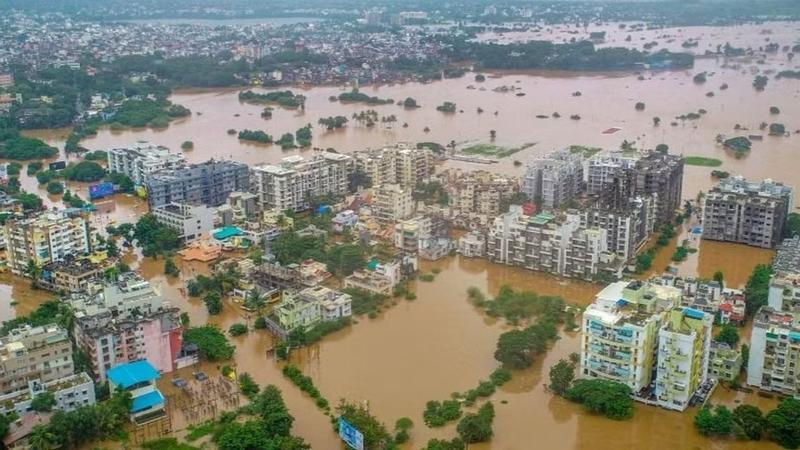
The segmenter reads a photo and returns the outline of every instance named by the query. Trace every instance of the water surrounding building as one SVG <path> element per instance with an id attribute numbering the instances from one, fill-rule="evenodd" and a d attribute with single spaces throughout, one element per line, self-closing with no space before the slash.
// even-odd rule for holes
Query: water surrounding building
<path id="1" fill-rule="evenodd" d="M 177 169 L 186 166 L 186 160 L 183 154 L 179 152 L 171 152 L 167 147 L 154 145 L 147 142 L 140 141 L 128 147 L 108 150 L 108 170 L 126 175 L 137 184 L 143 183 L 148 175 L 163 170 Z"/>
<path id="2" fill-rule="evenodd" d="M 354 161 L 355 168 L 368 176 L 373 186 L 384 184 L 395 184 L 411 189 L 428 178 L 433 170 L 433 155 L 430 149 L 424 148 L 417 148 L 411 144 L 399 143 L 393 146 L 357 151 L 351 154 Z"/>
<path id="3" fill-rule="evenodd" d="M 476 257 L 478 258 L 486 256 L 486 237 L 483 233 L 477 232 L 471 232 L 459 237 L 457 246 L 459 254 L 466 257 Z"/>
<path id="4" fill-rule="evenodd" d="M 221 205 L 226 202 L 230 193 L 238 191 L 250 191 L 250 178 L 248 166 L 239 162 L 227 160 L 221 161 L 211 160 L 200 164 L 194 164 L 181 168 L 158 171 L 145 176 L 145 181 L 148 203 L 151 209 L 171 203 L 203 204 L 214 207 Z"/>
<path id="5" fill-rule="evenodd" d="M 146 360 L 131 362 L 117 365 L 108 372 L 109 387 L 112 393 L 118 389 L 130 392 L 131 396 L 130 419 L 138 425 L 161 419 L 166 413 L 165 408 L 165 398 L 156 386 L 156 382 L 161 376 L 158 370 Z"/>
<path id="6" fill-rule="evenodd" d="M 495 219 L 487 237 L 487 259 L 497 263 L 519 266 L 532 270 L 541 271 L 563 276 L 590 280 L 602 274 L 614 277 L 619 276 L 623 262 L 618 259 L 614 253 L 609 251 L 607 245 L 608 240 L 606 230 L 597 228 L 582 228 L 580 222 L 580 218 L 575 215 L 560 217 L 547 213 L 540 213 L 533 217 L 525 216 L 521 207 L 513 206 L 509 212 Z"/>
<path id="7" fill-rule="evenodd" d="M 206 237 L 214 227 L 214 213 L 212 209 L 202 204 L 168 203 L 151 209 L 151 212 L 155 217 L 158 222 L 171 228 L 177 231 L 181 240 L 187 242 L 197 239 L 205 235 Z"/>
<path id="8" fill-rule="evenodd" d="M 659 332 L 655 393 L 659 406 L 680 411 L 685 410 L 695 393 L 708 379 L 710 350 L 713 321 L 713 315 L 685 307 L 670 310 Z"/>
<path id="9" fill-rule="evenodd" d="M 352 313 L 350 296 L 323 286 L 316 286 L 297 291 L 287 290 L 283 292 L 283 299 L 281 303 L 275 310 L 275 316 L 282 330 L 289 332 L 296 329 L 303 329 L 308 330 L 322 321 L 330 321 L 345 317 L 350 317 Z"/>
<path id="10" fill-rule="evenodd" d="M 69 256 L 74 257 L 88 254 L 91 250 L 91 243 L 87 221 L 80 215 L 70 215 L 64 212 L 47 212 L 31 218 L 7 220 L 3 228 L 5 239 L 8 264 L 12 272 L 17 275 L 27 275 L 29 262 L 40 268 L 48 263 L 61 261 Z"/>
<path id="11" fill-rule="evenodd" d="M 792 188 L 770 180 L 759 182 L 750 182 L 741 177 L 733 177 L 723 180 L 705 196 L 703 211 L 703 228 L 702 237 L 706 239 L 741 243 L 762 248 L 773 248 L 779 244 L 782 237 L 784 225 L 789 211 L 793 211 L 793 193 Z"/>
<path id="12" fill-rule="evenodd" d="M 328 152 L 319 152 L 309 159 L 305 159 L 300 156 L 292 156 L 283 159 L 280 165 L 260 165 L 253 168 L 255 186 L 254 191 L 258 194 L 261 205 L 264 210 L 275 209 L 282 211 L 288 210 L 299 211 L 308 210 L 311 206 L 310 200 L 314 197 L 327 196 L 342 196 L 348 192 L 348 177 L 352 171 L 353 161 L 351 157 L 343 154 Z"/>
<path id="13" fill-rule="evenodd" d="M 579 154 L 573 153 L 568 149 L 563 149 L 535 159 L 528 164 L 523 180 L 522 191 L 531 199 L 540 200 L 542 208 L 551 209 L 558 208 L 576 198 L 583 190 L 584 181 L 583 164 L 583 157 Z"/>

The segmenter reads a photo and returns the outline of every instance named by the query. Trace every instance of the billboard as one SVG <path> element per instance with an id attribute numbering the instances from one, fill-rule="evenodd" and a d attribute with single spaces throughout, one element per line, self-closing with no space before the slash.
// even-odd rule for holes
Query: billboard
<path id="1" fill-rule="evenodd" d="M 364 443 L 363 434 L 354 427 L 346 420 L 341 416 L 338 423 L 339 425 L 339 436 L 351 449 L 358 450 L 364 450 Z"/>
<path id="2" fill-rule="evenodd" d="M 66 162 L 64 161 L 55 161 L 57 162 L 50 163 L 49 166 L 49 170 L 53 171 L 60 170 L 66 168 Z"/>
<path id="3" fill-rule="evenodd" d="M 89 186 L 89 199 L 93 200 L 101 198 L 108 196 L 113 195 L 114 191 L 113 183 L 109 182 L 102 182 Z"/>

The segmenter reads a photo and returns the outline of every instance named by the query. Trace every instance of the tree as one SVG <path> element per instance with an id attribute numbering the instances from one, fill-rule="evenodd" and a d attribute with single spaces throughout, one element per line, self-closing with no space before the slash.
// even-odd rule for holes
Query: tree
<path id="1" fill-rule="evenodd" d="M 363 434 L 364 438 L 364 448 L 373 449 L 391 448 L 393 443 L 393 439 L 383 424 L 378 421 L 367 409 L 359 405 L 349 403 L 342 400 L 336 410 L 339 415 L 346 420 Z"/>
<path id="2" fill-rule="evenodd" d="M 96 162 L 84 160 L 74 165 L 71 165 L 61 171 L 61 175 L 65 178 L 72 181 L 91 182 L 101 180 L 106 174 L 105 169 Z"/>
<path id="3" fill-rule="evenodd" d="M 792 398 L 788 398 L 781 401 L 778 406 L 766 415 L 767 429 L 770 438 L 784 447 L 794 449 L 800 447 L 800 400 Z"/>
<path id="4" fill-rule="evenodd" d="M 772 273 L 770 266 L 762 264 L 758 264 L 754 268 L 745 287 L 745 291 L 746 315 L 751 318 L 759 308 L 767 303 L 769 291 L 769 284 Z"/>
<path id="5" fill-rule="evenodd" d="M 668 145 L 663 143 L 659 144 L 655 147 L 656 152 L 663 154 L 667 154 L 669 149 Z"/>
<path id="6" fill-rule="evenodd" d="M 56 404 L 56 400 L 53 394 L 48 391 L 46 391 L 36 395 L 31 402 L 30 406 L 32 410 L 40 412 L 47 412 L 51 411 Z"/>
<path id="7" fill-rule="evenodd" d="M 656 117 L 658 116 L 652 118 L 653 124 L 654 126 L 658 126 L 659 125 L 661 121 L 660 117 Z"/>
<path id="8" fill-rule="evenodd" d="M 154 215 L 148 213 L 141 217 L 137 222 L 133 228 L 133 236 L 137 241 L 138 245 L 142 248 L 142 253 L 146 256 L 154 256 L 177 249 L 180 244 L 180 240 L 178 232 L 172 228 L 159 222 Z"/>
<path id="9" fill-rule="evenodd" d="M 575 377 L 575 366 L 572 362 L 562 359 L 558 363 L 551 367 L 549 373 L 550 382 L 548 388 L 556 394 L 559 395 L 564 395 L 571 385 Z"/>
<path id="10" fill-rule="evenodd" d="M 260 311 L 266 304 L 266 299 L 265 295 L 261 293 L 256 289 L 251 289 L 247 294 L 244 302 L 244 306 L 250 310 L 256 311 Z"/>
<path id="11" fill-rule="evenodd" d="M 635 104 L 635 108 L 637 111 L 641 111 L 645 110 L 645 103 L 643 102 L 638 102 Z"/>
<path id="12" fill-rule="evenodd" d="M 164 274 L 175 277 L 179 275 L 180 271 L 170 256 L 167 256 L 164 261 Z"/>
<path id="13" fill-rule="evenodd" d="M 36 425 L 31 429 L 31 434 L 28 440 L 28 445 L 31 450 L 51 450 L 57 448 L 57 439 L 48 426 L 44 425 Z"/>
<path id="14" fill-rule="evenodd" d="M 492 129 L 491 131 L 490 129 L 490 137 L 493 141 L 496 137 L 496 130 Z"/>
<path id="15" fill-rule="evenodd" d="M 694 421 L 695 426 L 701 434 L 708 436 L 727 436 L 733 433 L 734 427 L 733 415 L 729 409 L 723 405 L 718 405 L 713 409 L 707 406 L 701 409 L 696 415 Z"/>
<path id="16" fill-rule="evenodd" d="M 750 440 L 760 440 L 767 426 L 767 422 L 759 408 L 751 405 L 744 404 L 736 407 L 733 411 L 733 418 L 735 423 Z"/>
<path id="17" fill-rule="evenodd" d="M 469 443 L 488 442 L 493 435 L 492 425 L 495 414 L 493 404 L 487 401 L 479 410 L 477 414 L 470 413 L 464 416 L 458 424 L 457 429 L 459 436 L 464 442 Z"/>
<path id="18" fill-rule="evenodd" d="M 58 195 L 63 193 L 64 191 L 64 186 L 61 182 L 53 181 L 48 183 L 46 189 L 49 194 L 54 195 Z"/>
<path id="19" fill-rule="evenodd" d="M 567 390 L 565 396 L 569 401 L 580 403 L 590 411 L 601 414 L 612 419 L 619 420 L 627 419 L 633 416 L 634 409 L 631 397 L 631 389 L 626 385 L 616 382 L 598 379 L 580 379 L 575 382 L 572 387 Z"/>
<path id="20" fill-rule="evenodd" d="M 800 214 L 796 213 L 789 213 L 786 220 L 784 228 L 784 237 L 792 237 L 796 235 L 800 235 Z"/>
<path id="21" fill-rule="evenodd" d="M 724 275 L 722 271 L 716 271 L 713 275 L 713 280 L 720 284 L 720 288 L 724 288 Z"/>
<path id="22" fill-rule="evenodd" d="M 513 330 L 501 334 L 497 344 L 497 348 L 494 355 L 497 360 L 509 367 L 515 369 L 520 369 L 529 367 L 533 361 L 533 356 L 531 355 L 528 336 L 523 330 Z"/>
<path id="23" fill-rule="evenodd" d="M 239 375 L 238 380 L 240 391 L 248 398 L 252 400 L 260 391 L 260 387 L 252 378 L 247 372 L 244 372 Z"/>
<path id="24" fill-rule="evenodd" d="M 247 333 L 248 329 L 246 325 L 241 323 L 235 323 L 229 327 L 229 334 L 232 336 L 239 336 Z"/>
<path id="25" fill-rule="evenodd" d="M 366 267 L 366 259 L 363 248 L 357 244 L 343 244 L 335 247 L 330 250 L 326 256 L 327 266 L 328 271 L 337 276 L 342 277 L 350 275 L 355 271 Z"/>
<path id="26" fill-rule="evenodd" d="M 208 292 L 204 297 L 203 301 L 210 315 L 216 315 L 220 313 L 223 307 L 223 303 L 220 295 L 217 291 Z"/>
<path id="27" fill-rule="evenodd" d="M 197 345 L 200 355 L 212 361 L 226 360 L 232 358 L 234 351 L 234 347 L 229 344 L 223 332 L 218 328 L 212 325 L 204 325 L 206 326 L 192 327 L 188 328 L 184 333 L 184 341 Z"/>
<path id="28" fill-rule="evenodd" d="M 403 106 L 410 109 L 413 108 L 418 108 L 419 106 L 416 101 L 416 100 L 410 97 L 407 97 L 403 102 Z"/>
<path id="29" fill-rule="evenodd" d="M 726 343 L 734 349 L 739 340 L 739 336 L 737 328 L 735 325 L 729 323 L 723 325 L 720 331 L 715 338 L 716 341 Z"/>
<path id="30" fill-rule="evenodd" d="M 194 145 L 192 141 L 188 140 L 186 141 L 184 141 L 181 145 L 181 149 L 185 151 L 192 150 L 194 147 Z"/>

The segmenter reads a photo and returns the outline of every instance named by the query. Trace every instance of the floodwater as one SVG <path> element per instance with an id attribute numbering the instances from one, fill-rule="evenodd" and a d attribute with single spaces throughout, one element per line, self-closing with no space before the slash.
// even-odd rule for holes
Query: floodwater
<path id="1" fill-rule="evenodd" d="M 800 186 L 800 173 L 795 168 L 798 135 L 772 137 L 757 128 L 761 122 L 784 122 L 788 130 L 798 129 L 800 81 L 771 78 L 765 92 L 756 92 L 751 85 L 754 74 L 799 67 L 782 52 L 758 62 L 752 60 L 698 59 L 693 70 L 640 73 L 588 74 L 541 72 L 495 74 L 476 84 L 472 76 L 432 83 L 361 87 L 363 92 L 383 98 L 415 98 L 422 107 L 411 111 L 392 104 L 374 107 L 328 101 L 345 88 L 323 87 L 301 90 L 307 98 L 305 111 L 276 108 L 271 121 L 260 118 L 261 106 L 239 103 L 236 90 L 176 92 L 171 99 L 195 113 L 163 130 L 102 131 L 81 143 L 92 150 L 127 145 L 136 140 L 147 140 L 179 150 L 181 142 L 192 139 L 196 147 L 185 155 L 195 163 L 213 157 L 234 159 L 251 164 L 275 162 L 286 156 L 310 151 L 281 151 L 277 146 L 249 144 L 225 133 L 229 129 L 261 129 L 277 137 L 310 123 L 314 125 L 314 146 L 346 152 L 401 141 L 457 142 L 460 146 L 489 140 L 489 130 L 497 130 L 496 144 L 515 147 L 530 141 L 537 144 L 489 167 L 478 164 L 448 162 L 448 166 L 490 170 L 519 175 L 524 169 L 512 164 L 570 144 L 615 148 L 626 139 L 645 149 L 666 142 L 673 153 L 719 158 L 723 163 L 717 169 L 754 178 L 770 178 Z M 371 409 L 390 429 L 397 417 L 408 416 L 416 423 L 408 448 L 420 448 L 431 437 L 454 437 L 454 426 L 433 430 L 424 426 L 421 415 L 426 401 L 447 399 L 451 392 L 469 390 L 498 366 L 492 355 L 498 335 L 509 328 L 504 322 L 487 318 L 466 300 L 466 287 L 476 286 L 493 296 L 504 282 L 518 288 L 562 296 L 569 302 L 586 305 L 601 287 L 472 259 L 451 258 L 435 263 L 423 263 L 423 273 L 436 266 L 443 270 L 432 283 L 416 282 L 417 301 L 401 300 L 375 319 L 360 318 L 355 326 L 326 337 L 320 344 L 295 352 L 291 359 L 310 375 L 332 405 L 340 398 L 369 403 Z M 771 444 L 707 440 L 694 431 L 692 411 L 682 414 L 639 405 L 632 421 L 617 422 L 594 416 L 544 390 L 543 382 L 551 365 L 579 349 L 577 334 L 567 332 L 531 369 L 520 372 L 492 397 L 497 413 L 493 442 L 472 448 L 495 449 L 594 449 L 643 448 L 676 449 L 757 449 Z M 279 385 L 296 420 L 294 429 L 316 449 L 341 448 L 327 420 L 311 400 L 283 378 L 279 364 L 266 355 L 273 342 L 265 331 L 231 339 L 237 345 L 236 368 L 251 373 L 258 383 Z M 728 286 L 744 285 L 754 264 L 769 261 L 774 252 L 735 245 L 702 241 L 686 261 L 675 264 L 679 274 L 707 277 L 722 269 Z M 181 278 L 165 279 L 162 262 L 128 256 L 128 262 L 152 281 L 174 305 L 188 312 L 193 324 L 211 322 L 225 329 L 236 322 L 253 322 L 244 312 L 229 302 L 221 315 L 209 317 L 200 299 L 189 299 L 181 292 L 185 280 L 207 270 L 205 264 L 179 263 Z M 775 24 L 705 33 L 699 48 L 730 42 L 756 47 L 765 41 L 764 28 L 774 29 L 771 39 L 782 44 L 792 44 Z M 382 116 L 397 115 L 395 125 L 369 128 L 351 121 L 345 129 L 328 132 L 316 125 L 320 117 L 351 114 L 373 108 Z M 140 200 L 118 195 L 98 216 L 96 226 L 131 220 L 146 210 Z M 715 143 L 716 135 L 762 134 L 749 154 L 738 159 Z M 689 200 L 713 185 L 709 167 L 686 167 L 683 195 Z M 775 402 L 758 396 L 719 390 L 712 401 L 733 406 L 743 400 L 769 409 Z M 0 277 L 0 294 L 27 305 L 25 284 Z M 658 272 L 668 265 L 675 245 L 689 236 L 685 226 L 671 244 L 660 251 L 653 266 Z M 69 130 L 28 132 L 61 147 Z M 434 109 L 444 101 L 454 101 L 463 112 L 447 115 Z M 673 118 L 702 108 L 708 112 L 693 122 Z M 491 91 L 503 85 L 517 87 L 525 96 Z M 708 81 L 703 85 L 692 83 L 693 74 L 708 71 Z M 23 174 L 23 188 L 40 189 Z M 770 116 L 769 106 L 779 106 L 781 115 Z M 635 102 L 646 102 L 646 111 L 635 111 Z M 537 119 L 557 111 L 562 118 Z M 622 128 L 614 134 L 602 134 L 610 127 Z M 736 123 L 750 130 L 734 133 Z M 661 126 L 653 126 L 652 117 L 661 117 Z M 571 114 L 579 114 L 582 120 L 569 120 Z M 186 424 L 176 417 L 176 429 Z"/>

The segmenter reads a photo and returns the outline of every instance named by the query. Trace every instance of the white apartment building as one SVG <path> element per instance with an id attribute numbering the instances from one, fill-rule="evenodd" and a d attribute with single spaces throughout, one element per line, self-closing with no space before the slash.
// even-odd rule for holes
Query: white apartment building
<path id="1" fill-rule="evenodd" d="M 146 175 L 162 170 L 179 168 L 186 165 L 186 160 L 183 154 L 178 152 L 171 152 L 167 147 L 154 145 L 140 140 L 128 147 L 108 150 L 108 170 L 126 175 L 138 184 L 143 183 Z"/>
<path id="2" fill-rule="evenodd" d="M 362 171 L 370 178 L 373 186 L 384 184 L 396 184 L 410 189 L 427 179 L 433 170 L 433 155 L 430 149 L 424 148 L 419 149 L 408 143 L 399 143 L 393 146 L 388 146 L 378 149 L 371 149 L 355 152 L 351 155 L 354 161 L 355 169 Z"/>
<path id="3" fill-rule="evenodd" d="M 372 211 L 376 220 L 383 223 L 392 223 L 407 219 L 414 214 L 415 204 L 412 192 L 410 188 L 405 188 L 398 184 L 383 184 L 376 187 L 373 192 L 375 192 Z"/>
<path id="4" fill-rule="evenodd" d="M 181 239 L 185 242 L 191 241 L 209 233 L 214 227 L 214 211 L 210 208 L 201 204 L 194 205 L 190 204 L 172 203 L 153 208 L 151 212 L 156 218 L 158 222 L 178 231 Z"/>
<path id="5" fill-rule="evenodd" d="M 797 363 L 800 358 L 800 324 L 796 315 L 792 313 L 776 310 L 769 306 L 764 306 L 758 311 L 753 319 L 753 324 L 747 370 L 747 384 L 761 389 L 795 397 L 800 397 L 800 369 Z"/>
<path id="6" fill-rule="evenodd" d="M 522 190 L 531 199 L 541 199 L 541 207 L 548 209 L 557 208 L 579 195 L 583 186 L 583 157 L 579 154 L 574 154 L 568 149 L 563 149 L 535 159 L 529 163 L 524 177 Z"/>
<path id="7" fill-rule="evenodd" d="M 300 211 L 310 208 L 309 200 L 314 196 L 331 195 L 338 196 L 345 195 L 348 190 L 348 178 L 352 170 L 352 158 L 346 155 L 329 152 L 319 152 L 309 159 L 305 159 L 300 156 L 291 156 L 283 159 L 280 165 L 261 165 L 253 167 L 253 174 L 255 181 L 255 189 L 259 197 L 263 210 L 276 209 L 282 211 L 289 210 Z"/>
<path id="8" fill-rule="evenodd" d="M 673 287 L 648 284 L 638 281 L 619 281 L 605 287 L 583 314 L 581 345 L 580 369 L 579 376 L 585 378 L 599 378 L 626 384 L 636 395 L 652 384 L 657 355 L 659 331 L 668 311 L 679 305 L 681 293 L 679 289 Z"/>
<path id="9" fill-rule="evenodd" d="M 17 275 L 25 275 L 30 261 L 40 267 L 52 262 L 62 261 L 68 255 L 76 257 L 87 254 L 92 250 L 87 221 L 81 215 L 69 215 L 63 212 L 46 212 L 32 218 L 16 220 L 8 220 L 3 229 L 7 250 L 7 256 L 8 264 L 12 272 Z"/>
<path id="10" fill-rule="evenodd" d="M 587 192 L 591 194 L 598 194 L 602 193 L 606 184 L 610 183 L 620 170 L 634 170 L 641 156 L 638 152 L 616 151 L 603 151 L 591 157 L 588 161 L 588 167 L 586 176 L 587 186 Z"/>
<path id="11" fill-rule="evenodd" d="M 52 381 L 41 383 L 30 383 L 27 389 L 0 396 L 0 412 L 7 414 L 13 411 L 21 416 L 31 411 L 31 403 L 37 395 L 47 392 L 52 394 L 56 402 L 52 409 L 59 411 L 71 411 L 83 406 L 87 406 L 96 403 L 94 383 L 87 373 L 82 372 L 73 375 L 69 375 Z"/>

